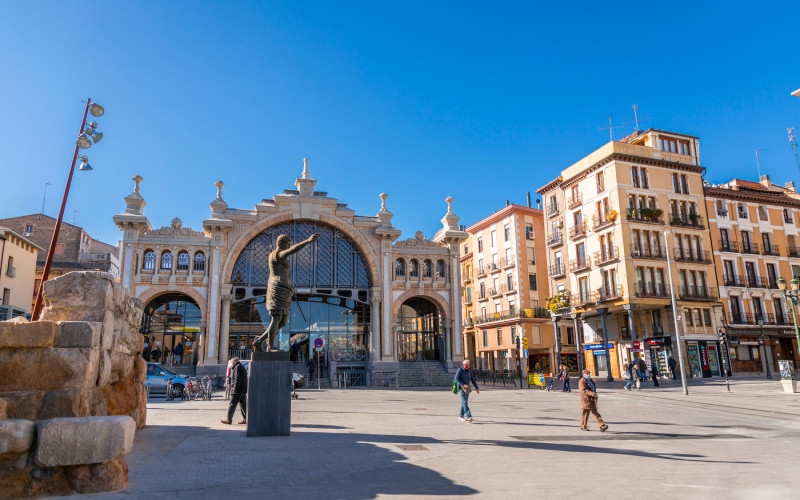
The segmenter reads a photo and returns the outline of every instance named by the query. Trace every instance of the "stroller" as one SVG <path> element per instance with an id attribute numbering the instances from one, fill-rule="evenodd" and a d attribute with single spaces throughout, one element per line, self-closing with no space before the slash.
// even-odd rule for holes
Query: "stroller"
<path id="1" fill-rule="evenodd" d="M 552 377 L 548 383 L 547 384 L 545 388 L 548 392 L 552 390 L 554 390 L 553 384 L 556 379 L 556 377 Z"/>
<path id="2" fill-rule="evenodd" d="M 298 399 L 299 397 L 296 391 L 296 387 L 303 385 L 304 376 L 298 373 L 292 373 L 291 390 L 291 399 Z"/>

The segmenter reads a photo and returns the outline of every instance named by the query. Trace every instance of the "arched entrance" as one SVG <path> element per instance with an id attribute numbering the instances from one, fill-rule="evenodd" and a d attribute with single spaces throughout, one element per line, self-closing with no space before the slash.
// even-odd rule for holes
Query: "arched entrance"
<path id="1" fill-rule="evenodd" d="M 230 312 L 229 339 L 229 356 L 249 357 L 251 342 L 264 332 L 271 318 L 265 306 L 266 287 L 269 276 L 268 257 L 279 235 L 288 234 L 295 243 L 315 233 L 319 239 L 291 257 L 292 280 L 296 290 L 288 322 L 278 336 L 281 349 L 291 351 L 293 360 L 308 359 L 314 352 L 313 343 L 316 338 L 322 338 L 325 345 L 321 355 L 331 359 L 366 364 L 370 339 L 370 289 L 372 281 L 364 255 L 346 234 L 330 226 L 314 221 L 293 221 L 268 228 L 254 238 L 245 246 L 234 264 L 231 277 L 233 292 Z"/>
<path id="2" fill-rule="evenodd" d="M 415 297 L 407 300 L 401 305 L 398 316 L 400 327 L 397 338 L 398 344 L 398 361 L 433 360 L 446 361 L 445 335 L 442 329 L 441 315 L 436 306 L 432 301 L 422 297 Z"/>
<path id="3" fill-rule="evenodd" d="M 148 347 L 143 354 L 146 360 L 172 365 L 176 364 L 193 365 L 197 363 L 198 352 L 197 348 L 200 330 L 200 324 L 202 315 L 200 309 L 194 300 L 187 295 L 179 293 L 167 293 L 154 298 L 145 305 L 141 329 L 141 333 L 146 336 Z"/>

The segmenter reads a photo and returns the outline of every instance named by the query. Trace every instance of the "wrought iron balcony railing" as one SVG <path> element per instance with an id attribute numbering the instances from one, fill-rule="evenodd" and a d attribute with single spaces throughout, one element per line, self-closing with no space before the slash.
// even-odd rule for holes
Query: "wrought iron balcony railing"
<path id="1" fill-rule="evenodd" d="M 578 272 L 582 271 L 587 270 L 591 267 L 591 259 L 587 257 L 582 259 L 575 259 L 570 261 L 569 266 L 571 272 Z"/>
<path id="2" fill-rule="evenodd" d="M 716 300 L 716 296 L 713 292 L 711 288 L 702 286 L 680 286 L 678 297 L 684 300 Z"/>
<path id="3" fill-rule="evenodd" d="M 718 240 L 718 246 L 720 251 L 731 252 L 739 252 L 738 242 L 727 240 Z"/>
<path id="4" fill-rule="evenodd" d="M 562 263 L 561 265 L 553 265 L 549 266 L 549 277 L 553 278 L 556 277 L 564 276 L 565 274 L 565 267 Z"/>
<path id="5" fill-rule="evenodd" d="M 758 243 L 746 242 L 742 242 L 741 248 L 740 252 L 744 254 L 760 254 L 760 246 Z"/>
<path id="6" fill-rule="evenodd" d="M 655 224 L 664 224 L 662 216 L 663 215 L 663 211 L 659 209 L 650 209 L 646 208 L 642 209 L 637 209 L 629 208 L 627 211 L 627 219 L 630 221 L 641 222 Z"/>
<path id="7" fill-rule="evenodd" d="M 687 214 L 675 213 L 670 213 L 670 225 L 674 226 L 691 228 L 700 229 L 704 229 L 705 227 L 702 222 L 702 216 L 694 213 Z"/>
<path id="8" fill-rule="evenodd" d="M 709 251 L 699 251 L 688 249 L 674 248 L 674 261 L 679 262 L 711 263 L 711 255 Z"/>
<path id="9" fill-rule="evenodd" d="M 613 261 L 619 258 L 618 247 L 614 246 L 610 247 L 604 247 L 600 252 L 595 252 L 593 256 L 593 260 L 596 265 L 600 265 L 609 262 Z"/>
<path id="10" fill-rule="evenodd" d="M 664 284 L 648 283 L 636 283 L 635 296 L 643 298 L 669 298 L 671 294 L 670 288 Z"/>
<path id="11" fill-rule="evenodd" d="M 557 232 L 549 235 L 547 239 L 547 246 L 550 247 L 559 245 L 563 244 L 563 236 L 561 232 Z"/>
<path id="12" fill-rule="evenodd" d="M 631 244 L 631 253 L 634 258 L 659 259 L 666 259 L 666 253 L 663 247 L 656 245 L 655 246 L 647 245 Z"/>

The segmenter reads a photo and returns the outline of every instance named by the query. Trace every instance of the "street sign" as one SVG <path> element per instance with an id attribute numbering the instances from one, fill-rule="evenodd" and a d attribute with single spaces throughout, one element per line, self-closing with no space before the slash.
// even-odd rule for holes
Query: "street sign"
<path id="1" fill-rule="evenodd" d="M 524 357 L 528 358 L 527 357 L 529 356 L 529 352 L 528 349 L 524 349 L 523 353 Z"/>
<path id="2" fill-rule="evenodd" d="M 585 344 L 584 346 L 584 350 L 603 350 L 607 348 L 609 349 L 613 349 L 613 345 L 614 344 L 608 343 L 606 348 L 602 343 L 598 343 L 600 344 Z"/>
<path id="3" fill-rule="evenodd" d="M 316 352 L 320 352 L 324 349 L 321 347 L 316 347 L 315 350 Z"/>
<path id="4" fill-rule="evenodd" d="M 322 346 L 323 348 L 324 343 L 324 341 L 323 339 L 318 337 L 314 341 L 314 345 L 317 349 L 318 352 Z"/>
<path id="5" fill-rule="evenodd" d="M 641 344 L 639 340 L 634 340 L 632 343 L 632 345 L 633 349 L 637 349 L 637 350 L 641 348 Z"/>

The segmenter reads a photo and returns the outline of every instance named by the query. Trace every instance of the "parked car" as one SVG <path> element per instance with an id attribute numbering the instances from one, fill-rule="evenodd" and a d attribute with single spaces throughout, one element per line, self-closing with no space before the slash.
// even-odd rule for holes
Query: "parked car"
<path id="1" fill-rule="evenodd" d="M 167 382 L 171 380 L 173 388 L 173 395 L 177 397 L 181 397 L 186 386 L 187 378 L 169 369 L 158 363 L 148 362 L 146 379 L 144 383 L 146 387 L 149 387 L 151 393 L 166 393 Z"/>

